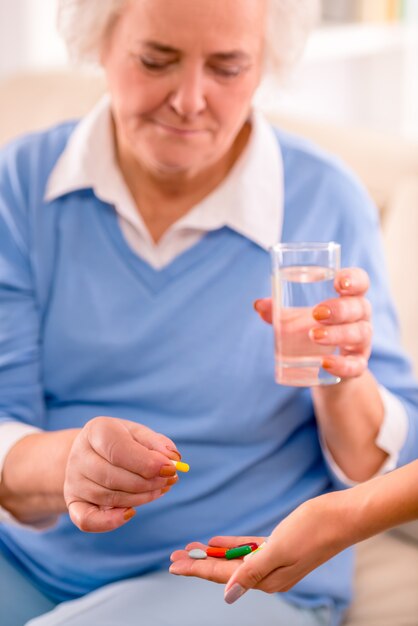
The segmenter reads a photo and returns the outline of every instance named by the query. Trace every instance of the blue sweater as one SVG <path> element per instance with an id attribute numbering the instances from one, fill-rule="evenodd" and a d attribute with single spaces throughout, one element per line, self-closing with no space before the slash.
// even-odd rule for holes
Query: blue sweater
<path id="1" fill-rule="evenodd" d="M 270 294 L 270 265 L 268 252 L 226 227 L 211 233 L 158 272 L 132 252 L 122 236 L 113 207 L 98 200 L 90 189 L 70 193 L 48 204 L 43 201 L 46 182 L 75 125 L 65 124 L 49 131 L 18 140 L 0 152 L 0 421 L 11 418 L 49 430 L 80 427 L 93 416 L 106 415 L 138 421 L 173 438 L 192 469 L 166 497 L 142 507 L 136 519 L 110 534 L 82 534 L 64 514 L 57 526 L 43 533 L 0 524 L 0 548 L 46 592 L 57 600 L 74 598 L 110 582 L 167 567 L 170 552 L 194 539 L 204 541 L 214 534 L 268 534 L 277 522 L 303 501 L 332 488 L 334 479 L 323 460 L 309 390 L 275 385 L 272 331 L 252 310 L 253 300 Z M 365 193 L 342 167 L 299 139 L 278 132 L 284 162 L 285 186 L 284 241 L 339 241 L 342 245 L 343 266 L 362 266 L 370 273 L 375 333 L 370 367 L 380 382 L 402 400 L 410 418 L 410 431 L 399 462 L 408 462 L 418 455 L 418 391 L 407 360 L 400 350 L 396 319 L 387 289 L 376 213 Z M 352 559 L 349 550 L 319 568 L 288 593 L 291 600 L 303 605 L 330 604 L 337 612 L 349 603 Z"/>

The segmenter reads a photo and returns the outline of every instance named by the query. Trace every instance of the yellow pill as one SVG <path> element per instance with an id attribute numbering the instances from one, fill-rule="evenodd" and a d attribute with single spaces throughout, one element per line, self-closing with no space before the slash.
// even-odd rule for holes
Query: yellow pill
<path id="1" fill-rule="evenodd" d="M 179 472 L 183 472 L 186 473 L 188 472 L 190 468 L 188 464 L 183 462 L 171 460 L 171 461 L 175 467 Z"/>

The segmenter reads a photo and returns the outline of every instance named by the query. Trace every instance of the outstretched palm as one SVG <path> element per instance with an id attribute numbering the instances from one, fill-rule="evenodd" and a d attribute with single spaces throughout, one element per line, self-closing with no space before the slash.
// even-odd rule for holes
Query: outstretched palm
<path id="1" fill-rule="evenodd" d="M 232 575 L 242 563 L 242 559 L 227 560 L 222 558 L 216 558 L 210 557 L 200 560 L 191 559 L 187 551 L 197 548 L 206 550 L 207 546 L 201 543 L 194 542 L 187 545 L 185 549 L 176 551 L 170 556 L 173 563 L 170 568 L 170 572 L 177 575 L 190 576 L 201 578 L 218 583 L 226 583 Z M 219 536 L 212 538 L 209 542 L 208 546 L 231 547 L 235 547 L 250 542 L 254 542 L 260 545 L 265 541 L 265 537 L 243 536 Z"/>

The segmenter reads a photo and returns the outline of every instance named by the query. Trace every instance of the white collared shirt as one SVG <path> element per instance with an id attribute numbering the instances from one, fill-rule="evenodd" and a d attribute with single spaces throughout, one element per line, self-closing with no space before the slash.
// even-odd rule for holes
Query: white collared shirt
<path id="1" fill-rule="evenodd" d="M 157 244 L 153 241 L 116 163 L 111 121 L 110 101 L 107 95 L 75 128 L 64 151 L 52 171 L 47 184 L 45 199 L 50 201 L 66 193 L 84 188 L 92 188 L 98 198 L 114 206 L 121 229 L 128 243 L 135 252 L 155 268 L 162 268 L 178 255 L 195 244 L 206 232 L 227 226 L 251 240 L 266 250 L 277 242 L 280 236 L 283 218 L 284 196 L 283 164 L 279 145 L 272 129 L 262 116 L 253 111 L 251 136 L 244 151 L 222 184 L 168 229 Z M 385 416 L 376 443 L 389 455 L 379 474 L 394 468 L 407 435 L 408 423 L 406 412 L 401 402 L 385 389 L 381 388 L 381 395 L 385 408 Z M 9 451 L 22 437 L 40 430 L 14 421 L 0 425 L 0 479 L 5 457 Z M 353 484 L 336 464 L 323 442 L 323 450 L 329 464 L 341 481 L 349 485 Z M 10 515 L 0 509 L 0 520 L 13 521 Z M 264 218 L 260 220 L 260 209 Z"/>
<path id="2" fill-rule="evenodd" d="M 261 115 L 253 113 L 251 120 L 252 130 L 248 145 L 222 184 L 171 226 L 157 244 L 153 241 L 116 163 L 109 99 L 106 95 L 87 117 L 83 119 L 73 132 L 67 146 L 50 175 L 45 196 L 46 201 L 50 201 L 66 193 L 83 188 L 92 188 L 97 197 L 115 207 L 123 234 L 134 251 L 156 269 L 164 267 L 178 255 L 196 243 L 207 232 L 227 226 L 251 240 L 267 250 L 279 240 L 283 216 L 283 164 L 277 140 L 271 127 Z"/>

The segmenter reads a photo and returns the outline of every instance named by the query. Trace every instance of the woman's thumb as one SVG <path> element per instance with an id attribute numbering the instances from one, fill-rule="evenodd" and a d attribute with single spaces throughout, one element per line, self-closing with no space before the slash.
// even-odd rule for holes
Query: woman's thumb
<path id="1" fill-rule="evenodd" d="M 231 604 L 238 600 L 247 590 L 256 587 L 265 577 L 269 572 L 268 564 L 265 558 L 265 550 L 261 553 L 248 555 L 247 559 L 242 564 L 234 573 L 229 580 L 225 588 L 224 599 L 226 603 Z"/>

